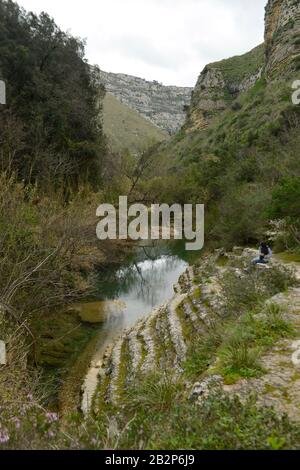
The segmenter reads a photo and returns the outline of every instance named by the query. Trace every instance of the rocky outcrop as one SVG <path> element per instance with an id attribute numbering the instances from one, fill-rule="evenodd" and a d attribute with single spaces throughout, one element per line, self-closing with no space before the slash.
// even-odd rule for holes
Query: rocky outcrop
<path id="1" fill-rule="evenodd" d="M 117 404 L 122 395 L 122 388 L 135 380 L 138 375 L 153 372 L 159 369 L 171 370 L 175 378 L 182 374 L 187 352 L 191 337 L 209 327 L 223 315 L 222 302 L 218 303 L 218 281 L 216 277 L 205 278 L 202 282 L 202 275 L 206 270 L 205 262 L 202 267 L 189 267 L 182 275 L 174 288 L 175 293 L 173 299 L 155 310 L 146 318 L 139 320 L 131 329 L 124 331 L 118 339 L 109 347 L 104 355 L 98 374 L 99 382 L 94 400 L 94 407 L 96 412 L 105 404 Z"/>
<path id="2" fill-rule="evenodd" d="M 246 54 L 228 59 L 206 66 L 200 75 L 192 96 L 190 109 L 185 126 L 186 131 L 200 130 L 206 128 L 211 122 L 214 116 L 232 106 L 238 108 L 240 102 L 235 102 L 241 93 L 247 92 L 257 81 L 262 75 L 270 80 L 300 69 L 300 0 L 270 0 L 266 6 L 265 21 L 265 43 Z"/>
<path id="3" fill-rule="evenodd" d="M 299 0 L 270 0 L 266 6 L 265 25 L 265 40 L 266 62 L 266 74 L 268 78 L 277 72 L 286 73 L 292 68 L 297 67 L 297 60 L 295 65 L 295 59 L 300 58 L 300 4 Z M 300 64 L 298 60 L 298 66 Z"/>
<path id="4" fill-rule="evenodd" d="M 196 335 L 205 335 L 221 321 L 228 317 L 221 293 L 222 278 L 229 272 L 236 272 L 238 276 L 249 275 L 249 264 L 257 250 L 236 247 L 230 254 L 220 250 L 202 259 L 200 264 L 188 268 L 180 277 L 178 283 L 174 287 L 175 295 L 171 300 L 154 311 L 146 318 L 140 320 L 130 330 L 124 331 L 118 339 L 107 349 L 99 372 L 97 389 L 93 402 L 93 409 L 96 414 L 107 405 L 122 406 L 122 394 L 127 386 L 134 383 L 144 375 L 159 370 L 165 371 L 175 384 L 182 379 L 192 342 Z M 281 308 L 285 318 L 294 329 L 294 335 L 278 341 L 261 359 L 264 373 L 254 378 L 241 379 L 232 385 L 225 384 L 224 379 L 217 371 L 216 366 L 218 359 L 207 365 L 208 369 L 204 374 L 200 374 L 198 382 L 192 383 L 185 377 L 184 384 L 185 390 L 190 400 L 200 405 L 210 397 L 216 395 L 238 396 L 243 403 L 252 393 L 257 394 L 257 403 L 264 406 L 274 406 L 280 415 L 286 413 L 293 419 L 300 420 L 300 396 L 299 389 L 300 377 L 299 373 L 300 361 L 300 288 L 296 286 L 269 299 L 266 303 L 271 308 Z M 296 278 L 300 281 L 300 264 L 288 262 L 287 266 L 295 272 Z M 285 261 L 275 256 L 270 266 L 279 266 L 286 265 Z M 257 315 L 261 318 L 271 313 L 263 308 Z"/>
<path id="5" fill-rule="evenodd" d="M 233 101 L 237 99 L 240 93 L 247 91 L 253 86 L 260 77 L 263 69 L 264 59 L 264 48 L 262 44 L 245 55 L 235 57 L 206 66 L 200 75 L 192 95 L 191 105 L 185 128 L 190 131 L 204 128 L 208 126 L 214 116 L 233 105 Z"/>
<path id="6" fill-rule="evenodd" d="M 105 86 L 106 90 L 116 97 L 120 102 L 125 104 L 139 113 L 158 127 L 171 135 L 181 128 L 185 120 L 186 116 L 185 108 L 189 106 L 192 92 L 192 88 L 187 87 L 165 86 L 155 81 L 150 82 L 140 78 L 124 74 L 108 73 L 100 70 L 99 77 L 99 81 Z"/>
<path id="7" fill-rule="evenodd" d="M 277 343 L 269 352 L 262 357 L 262 365 L 265 372 L 261 377 L 241 380 L 233 385 L 223 385 L 223 389 L 226 393 L 238 395 L 242 400 L 246 400 L 250 393 L 255 393 L 257 396 L 257 403 L 265 407 L 274 407 L 280 415 L 286 414 L 293 420 L 300 421 L 300 339 L 300 287 L 292 287 L 288 291 L 278 294 L 266 302 L 270 305 L 275 305 L 282 310 L 284 317 L 293 328 L 294 337 L 287 339 L 283 339 Z M 297 279 L 300 280 L 300 267 L 299 263 L 288 263 L 288 266 L 294 270 Z"/>

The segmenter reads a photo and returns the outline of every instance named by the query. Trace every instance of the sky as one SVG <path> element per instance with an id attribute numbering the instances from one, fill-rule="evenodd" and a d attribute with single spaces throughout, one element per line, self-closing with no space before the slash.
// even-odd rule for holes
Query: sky
<path id="1" fill-rule="evenodd" d="M 156 80 L 166 85 L 194 86 L 200 72 L 208 63 L 244 53 L 263 42 L 264 28 L 264 9 L 268 0 L 90 0 L 15 0 L 26 9 L 38 13 L 45 11 L 50 14 L 61 28 L 78 37 L 86 39 L 86 56 L 91 64 L 97 64 L 103 71 L 129 74 L 150 80 Z"/>

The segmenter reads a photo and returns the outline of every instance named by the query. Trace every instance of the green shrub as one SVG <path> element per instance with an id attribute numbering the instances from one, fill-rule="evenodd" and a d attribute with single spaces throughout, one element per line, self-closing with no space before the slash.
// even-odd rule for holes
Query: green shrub
<path id="1" fill-rule="evenodd" d="M 233 381 L 233 382 L 240 377 L 255 377 L 264 371 L 259 361 L 259 357 L 261 353 L 259 349 L 252 347 L 247 338 L 242 336 L 240 331 L 238 330 L 226 340 L 224 345 L 219 349 L 218 356 L 220 359 L 220 363 L 218 367 L 223 373 L 227 383 Z"/>
<path id="2" fill-rule="evenodd" d="M 137 386 L 129 392 L 129 397 L 135 395 L 135 402 L 134 413 L 130 406 L 125 405 L 120 412 L 116 414 L 115 410 L 105 412 L 93 422 L 85 424 L 86 432 L 79 444 L 85 448 L 134 449 L 174 450 L 183 449 L 215 450 L 242 449 L 272 449 L 279 445 L 283 449 L 299 449 L 299 442 L 300 430 L 299 425 L 291 423 L 287 417 L 280 418 L 273 409 L 256 407 L 256 397 L 251 397 L 243 403 L 235 396 L 230 397 L 221 393 L 216 393 L 200 404 L 193 403 L 184 395 L 180 395 L 173 399 L 169 406 L 164 410 L 155 409 L 155 413 L 144 407 L 144 398 L 145 388 Z"/>
<path id="3" fill-rule="evenodd" d="M 222 290 L 222 294 L 226 302 L 229 313 L 239 315 L 245 311 L 254 309 L 261 305 L 263 301 L 275 295 L 280 292 L 284 291 L 290 286 L 296 285 L 297 282 L 293 272 L 290 268 L 280 265 L 272 265 L 271 269 L 259 270 L 255 267 L 249 267 L 237 273 L 234 271 L 229 271 L 223 274 L 220 280 Z"/>
<path id="4" fill-rule="evenodd" d="M 217 322 L 210 327 L 208 327 L 204 335 L 201 335 L 191 338 L 190 344 L 187 353 L 187 358 L 184 364 L 184 372 L 188 379 L 193 379 L 197 380 L 209 367 L 213 362 L 218 348 L 222 343 L 223 340 L 224 326 L 221 322 Z"/>

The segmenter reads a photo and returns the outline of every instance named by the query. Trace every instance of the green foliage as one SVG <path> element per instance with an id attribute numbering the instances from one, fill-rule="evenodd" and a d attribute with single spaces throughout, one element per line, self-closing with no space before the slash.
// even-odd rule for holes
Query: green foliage
<path id="1" fill-rule="evenodd" d="M 300 219 L 300 209 L 299 205 L 300 197 L 300 176 L 290 176 L 282 179 L 272 191 L 272 201 L 270 206 L 269 213 L 271 218 L 283 218 L 288 217 L 292 219 Z"/>
<path id="2" fill-rule="evenodd" d="M 246 78 L 257 72 L 264 62 L 264 44 L 262 44 L 252 50 L 248 53 L 240 56 L 236 56 L 225 60 L 210 64 L 209 67 L 212 68 L 216 68 L 220 70 L 226 81 L 232 84 L 240 83 Z"/>
<path id="3" fill-rule="evenodd" d="M 2 425 L 3 441 L 0 445 L 3 449 L 101 449 L 142 449 L 155 450 L 159 449 L 172 450 L 184 449 L 215 450 L 247 450 L 262 449 L 266 450 L 289 449 L 299 449 L 300 428 L 298 424 L 293 423 L 286 417 L 278 417 L 274 410 L 269 408 L 260 408 L 255 405 L 255 396 L 250 397 L 243 403 L 236 397 L 231 398 L 219 392 L 210 397 L 201 404 L 192 403 L 185 394 L 171 392 L 165 393 L 165 385 L 162 385 L 163 393 L 157 386 L 154 393 L 138 383 L 134 389 L 127 389 L 123 409 L 117 413 L 115 409 L 107 409 L 95 419 L 82 419 L 82 416 L 74 414 L 66 417 L 62 429 L 57 414 L 44 412 L 34 401 L 29 401 L 23 409 L 21 418 L 6 411 L 2 417 Z M 157 375 L 156 380 L 164 382 L 164 377 Z M 153 377 L 148 377 L 148 384 L 153 383 Z M 173 385 L 167 385 L 172 391 Z M 130 402 L 134 396 L 134 405 Z M 157 402 L 161 399 L 161 406 Z"/>
<path id="4" fill-rule="evenodd" d="M 275 187 L 272 192 L 272 199 L 267 211 L 268 216 L 273 220 L 271 223 L 275 230 L 274 238 L 276 245 L 279 249 L 300 249 L 300 212 L 298 203 L 300 195 L 300 176 L 290 176 L 282 179 Z"/>
<path id="5" fill-rule="evenodd" d="M 258 321 L 260 328 L 261 333 L 260 340 L 268 342 L 266 338 L 270 337 L 276 340 L 285 337 L 292 336 L 294 333 L 294 331 L 290 324 L 285 320 L 284 316 L 284 312 L 280 306 L 276 303 L 272 303 L 267 305 L 265 309 L 264 316 Z"/>
<path id="6" fill-rule="evenodd" d="M 168 376 L 166 371 L 166 375 L 160 375 L 160 373 L 156 373 L 148 375 L 140 380 L 137 379 L 137 387 L 139 390 L 139 394 L 136 394 L 136 388 L 128 388 L 124 400 L 125 405 L 128 411 L 133 414 L 142 407 L 145 413 L 151 413 L 158 414 L 163 412 L 167 413 L 172 408 L 172 404 L 181 392 L 181 387 L 173 381 L 171 377 Z"/>
<path id="7" fill-rule="evenodd" d="M 85 292 L 88 285 L 71 267 L 76 264 L 76 258 L 89 242 L 88 238 L 82 239 L 83 228 L 93 214 L 90 208 L 86 207 L 82 194 L 74 198 L 67 207 L 63 205 L 63 195 L 57 195 L 51 199 L 37 195 L 36 187 L 26 186 L 17 182 L 15 178 L 2 174 L 0 178 L 1 183 L 0 192 L 0 223 L 2 240 L 0 254 L 0 298 L 2 302 L 14 308 L 21 314 L 28 315 L 36 310 L 47 309 L 54 305 L 59 305 L 67 299 L 74 300 L 80 292 Z M 76 211 L 80 211 L 81 221 L 76 215 Z M 91 240 L 94 235 L 92 229 L 89 232 Z M 70 294 L 75 287 L 74 296 Z"/>
<path id="8" fill-rule="evenodd" d="M 103 106 L 103 129 L 114 152 L 124 152 L 127 150 L 135 154 L 139 154 L 150 146 L 157 143 L 169 139 L 168 135 L 138 113 L 124 104 L 120 102 L 111 94 L 107 93 L 104 99 Z"/>
<path id="9" fill-rule="evenodd" d="M 220 215 L 217 225 L 211 229 L 211 236 L 215 238 L 220 239 L 225 247 L 231 247 L 235 245 L 246 245 L 250 243 L 254 240 L 260 238 L 266 229 L 266 220 L 264 216 L 264 211 L 270 200 L 270 196 L 266 188 L 261 184 L 245 183 L 239 187 L 237 183 L 232 183 L 232 189 L 228 189 L 227 193 L 222 200 L 219 209 Z M 250 168 L 251 161 L 248 161 L 248 168 L 241 168 L 240 171 L 247 173 L 247 178 L 251 180 L 252 168 Z"/>
<path id="10" fill-rule="evenodd" d="M 187 358 L 184 364 L 184 371 L 187 378 L 196 380 L 214 363 L 216 352 L 222 343 L 223 339 L 224 325 L 222 322 L 216 323 L 207 329 L 204 334 L 194 336 L 192 342 L 191 339 L 187 354 Z"/>
<path id="11" fill-rule="evenodd" d="M 262 302 L 278 293 L 286 290 L 288 286 L 296 285 L 296 281 L 293 273 L 290 269 L 283 266 L 273 266 L 268 270 L 259 270 L 254 267 L 249 268 L 245 271 L 236 272 L 232 271 L 227 271 L 220 280 L 222 288 L 222 295 L 226 302 L 229 312 L 234 315 L 239 315 L 240 313 L 262 304 Z"/>
<path id="12" fill-rule="evenodd" d="M 0 62 L 1 78 L 7 82 L 7 106 L 1 109 L 0 119 L 2 163 L 5 169 L 14 170 L 28 182 L 38 181 L 48 186 L 52 182 L 69 184 L 73 187 L 78 187 L 79 182 L 87 181 L 95 184 L 99 182 L 101 173 L 100 162 L 106 150 L 99 119 L 99 94 L 104 92 L 97 87 L 89 66 L 84 58 L 84 43 L 59 29 L 52 18 L 45 13 L 38 16 L 32 13 L 27 13 L 11 0 L 0 0 Z"/>
<path id="13" fill-rule="evenodd" d="M 248 343 L 243 336 L 231 335 L 227 340 L 218 353 L 220 361 L 218 368 L 224 375 L 226 383 L 234 382 L 241 377 L 246 378 L 254 377 L 260 374 L 263 370 L 259 361 L 260 352 L 258 349 L 249 347 Z"/>
<path id="14" fill-rule="evenodd" d="M 219 360 L 217 367 L 218 371 L 223 374 L 227 383 L 233 383 L 241 377 L 254 377 L 262 374 L 264 371 L 259 360 L 262 352 L 271 347 L 280 339 L 293 336 L 294 331 L 290 323 L 284 317 L 284 313 L 279 305 L 275 304 L 268 304 L 262 313 L 258 315 L 245 313 L 239 320 L 238 323 L 231 324 L 223 334 L 223 342 L 217 353 Z"/>
<path id="15" fill-rule="evenodd" d="M 187 398 L 180 395 L 173 399 L 166 409 L 150 413 L 143 406 L 145 389 L 137 386 L 134 391 L 136 399 L 140 404 L 135 410 L 135 414 L 125 405 L 122 412 L 117 418 L 117 427 L 120 431 L 115 436 L 111 436 L 106 445 L 110 448 L 132 449 L 137 448 L 174 450 L 179 449 L 219 450 L 224 449 L 271 449 L 272 443 L 285 439 L 282 448 L 292 448 L 297 447 L 297 440 L 299 433 L 297 426 L 293 425 L 285 418 L 280 420 L 272 410 L 256 408 L 253 397 L 242 404 L 237 397 L 232 399 L 221 394 L 210 397 L 201 405 L 191 403 Z M 103 439 L 96 430 L 95 434 L 98 448 L 102 446 Z M 99 418 L 98 424 L 105 422 L 110 418 L 104 415 Z"/>

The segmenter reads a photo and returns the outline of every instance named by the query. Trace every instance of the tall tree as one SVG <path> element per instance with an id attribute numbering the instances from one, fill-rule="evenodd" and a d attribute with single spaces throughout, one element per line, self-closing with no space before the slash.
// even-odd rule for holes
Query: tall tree
<path id="1" fill-rule="evenodd" d="M 32 13 L 27 13 L 15 3 L 10 0 L 0 0 L 0 78 L 7 82 L 7 107 L 1 110 L 0 123 L 0 145 L 7 145 L 6 135 L 11 126 L 12 120 L 18 122 L 18 134 L 22 131 L 22 140 L 11 141 L 11 145 L 18 145 L 9 151 L 14 157 L 10 164 L 20 177 L 30 182 L 34 181 L 47 182 L 55 180 L 59 182 L 63 180 L 75 188 L 82 179 L 95 185 L 99 182 L 101 174 L 101 159 L 106 151 L 105 140 L 103 135 L 99 116 L 103 90 L 97 85 L 90 67 L 85 59 L 84 42 L 62 31 L 45 12 L 38 16 Z"/>

